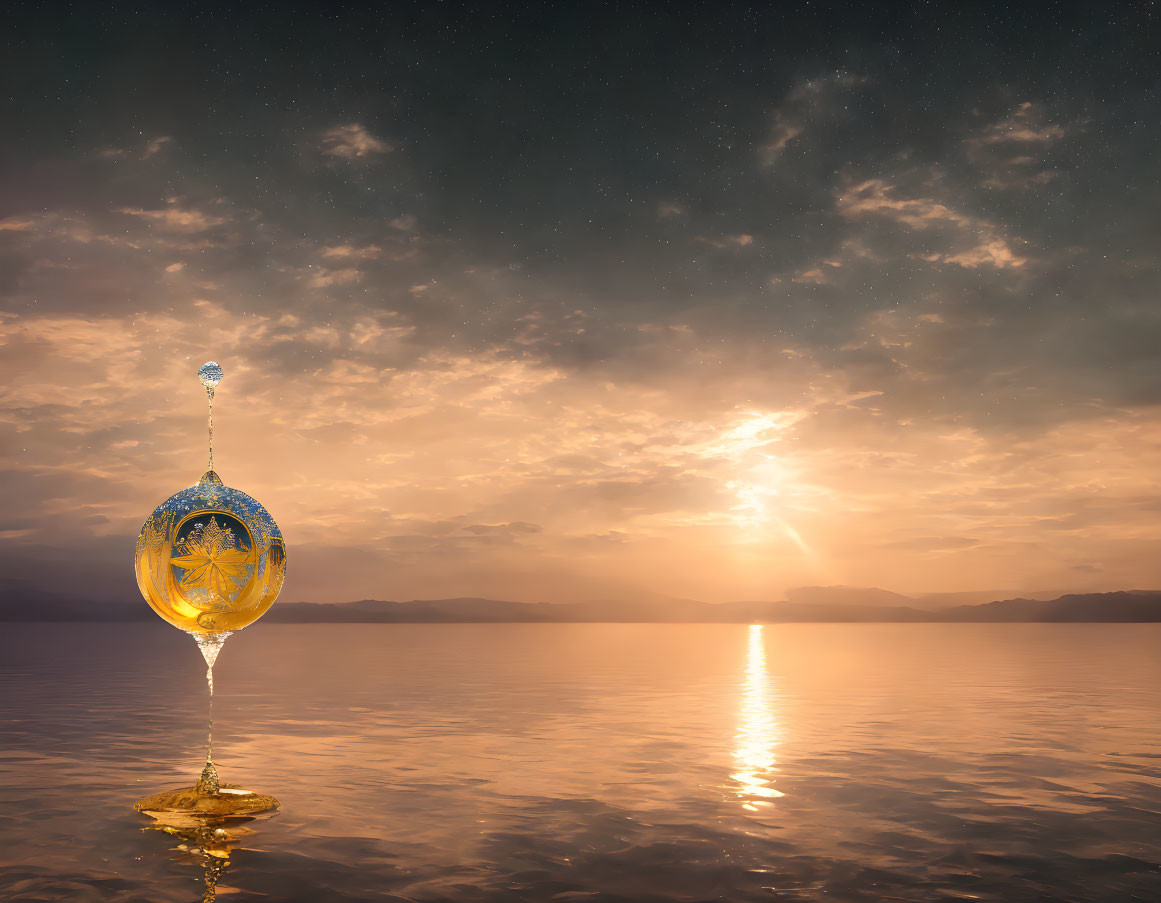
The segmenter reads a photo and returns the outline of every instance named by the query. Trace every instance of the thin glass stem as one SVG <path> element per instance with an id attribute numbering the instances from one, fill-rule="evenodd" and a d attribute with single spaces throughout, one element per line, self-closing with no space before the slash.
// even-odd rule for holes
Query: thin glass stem
<path id="1" fill-rule="evenodd" d="M 213 442 L 213 420 L 212 413 L 213 409 L 214 387 L 207 387 L 208 403 L 208 443 L 209 449 L 208 470 L 213 471 L 214 467 Z"/>
<path id="2" fill-rule="evenodd" d="M 208 725 L 207 742 L 206 765 L 213 765 L 213 708 L 214 696 L 213 667 L 211 664 L 207 669 L 208 699 Z"/>
<path id="3" fill-rule="evenodd" d="M 217 795 L 220 787 L 216 768 L 213 762 L 213 701 L 214 693 L 213 668 L 223 643 L 230 634 L 227 632 L 214 634 L 196 634 L 195 639 L 202 653 L 207 665 L 206 677 L 208 690 L 208 704 L 209 714 L 207 736 L 206 763 L 197 786 L 199 794 Z"/>

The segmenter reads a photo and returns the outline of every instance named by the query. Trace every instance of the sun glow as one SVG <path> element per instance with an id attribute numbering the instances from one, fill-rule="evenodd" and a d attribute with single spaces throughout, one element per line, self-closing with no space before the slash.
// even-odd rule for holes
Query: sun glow
<path id="1" fill-rule="evenodd" d="M 772 455 L 762 454 L 760 460 L 745 471 L 745 479 L 731 480 L 726 486 L 735 493 L 738 503 L 730 509 L 736 524 L 742 527 L 758 527 L 777 518 L 774 509 L 778 499 L 786 494 L 788 482 L 791 478 L 785 467 Z"/>
<path id="2" fill-rule="evenodd" d="M 702 448 L 702 455 L 709 457 L 725 457 L 735 460 L 740 460 L 749 452 L 763 447 L 780 440 L 780 434 L 802 419 L 803 413 L 789 411 L 779 412 L 760 412 L 752 411 L 745 414 L 742 419 L 729 429 L 720 433 L 715 440 Z"/>
<path id="3" fill-rule="evenodd" d="M 717 441 L 703 449 L 703 454 L 727 458 L 736 477 L 724 485 L 733 493 L 738 503 L 730 507 L 728 517 L 732 524 L 751 535 L 762 535 L 770 526 L 781 532 L 804 554 L 812 555 L 813 551 L 795 527 L 787 521 L 782 512 L 790 503 L 795 492 L 796 477 L 784 460 L 767 450 L 775 443 L 782 441 L 783 434 L 804 416 L 797 412 L 781 412 L 771 413 L 749 412 L 745 418 L 719 436 Z"/>

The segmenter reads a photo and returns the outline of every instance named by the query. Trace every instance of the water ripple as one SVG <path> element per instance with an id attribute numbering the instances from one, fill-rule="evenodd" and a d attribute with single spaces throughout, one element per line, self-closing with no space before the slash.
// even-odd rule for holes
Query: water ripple
<path id="1" fill-rule="evenodd" d="M 217 744 L 223 778 L 276 795 L 284 805 L 276 815 L 239 827 L 217 860 L 211 844 L 156 830 L 130 808 L 135 798 L 190 781 L 199 768 L 205 701 L 198 651 L 188 639 L 160 625 L 9 625 L 0 642 L 0 897 L 14 900 L 157 901 L 202 899 L 208 870 L 217 861 L 216 892 L 227 900 L 591 901 L 818 900 L 1156 901 L 1161 898 L 1161 631 L 1159 625 L 581 625 L 260 625 L 231 639 L 218 662 Z"/>

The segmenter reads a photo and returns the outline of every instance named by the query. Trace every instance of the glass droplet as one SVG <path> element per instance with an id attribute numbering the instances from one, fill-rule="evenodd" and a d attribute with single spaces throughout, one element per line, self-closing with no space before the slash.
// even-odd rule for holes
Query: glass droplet
<path id="1" fill-rule="evenodd" d="M 209 361 L 202 366 L 198 371 L 198 375 L 203 385 L 208 389 L 214 389 L 221 381 L 224 374 L 221 366 L 217 363 L 213 361 Z"/>

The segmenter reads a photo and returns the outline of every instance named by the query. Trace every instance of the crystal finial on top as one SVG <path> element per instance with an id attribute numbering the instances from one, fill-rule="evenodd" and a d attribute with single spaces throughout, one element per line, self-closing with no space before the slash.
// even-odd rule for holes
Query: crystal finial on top
<path id="1" fill-rule="evenodd" d="M 198 371 L 198 375 L 203 385 L 208 389 L 214 389 L 221 381 L 224 374 L 221 366 L 217 363 L 213 361 L 209 361 L 202 366 Z"/>

